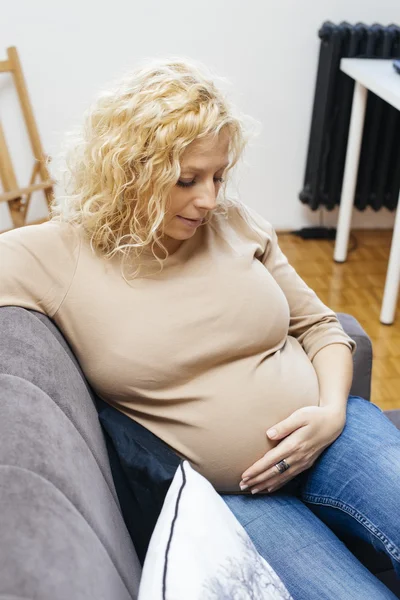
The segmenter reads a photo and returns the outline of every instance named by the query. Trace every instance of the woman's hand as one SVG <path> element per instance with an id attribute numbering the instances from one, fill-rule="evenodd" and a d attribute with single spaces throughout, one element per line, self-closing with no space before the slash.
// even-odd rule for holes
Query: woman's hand
<path id="1" fill-rule="evenodd" d="M 318 457 L 341 433 L 345 424 L 346 416 L 344 411 L 330 406 L 309 406 L 296 410 L 287 418 L 268 430 L 268 435 L 273 441 L 283 439 L 276 447 L 269 451 L 259 460 L 243 473 L 240 485 L 241 490 L 249 489 L 253 494 L 261 491 L 276 491 L 290 480 L 300 473 L 311 467 Z M 284 458 L 290 466 L 282 475 L 274 465 L 278 463 Z M 273 428 L 277 431 L 276 435 L 271 435 Z"/>

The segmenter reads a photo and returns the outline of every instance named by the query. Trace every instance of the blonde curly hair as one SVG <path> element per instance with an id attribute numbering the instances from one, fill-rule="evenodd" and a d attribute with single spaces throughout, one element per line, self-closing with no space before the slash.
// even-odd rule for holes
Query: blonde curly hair
<path id="1" fill-rule="evenodd" d="M 50 216 L 51 220 L 67 221 L 83 228 L 93 250 L 110 259 L 118 252 L 125 254 L 132 252 L 139 257 L 144 248 L 158 244 L 169 255 L 160 240 L 164 232 L 163 225 L 170 192 L 180 177 L 180 159 L 185 148 L 193 141 L 208 136 L 218 136 L 222 129 L 229 132 L 229 163 L 219 193 L 219 203 L 214 212 L 225 213 L 228 205 L 236 201 L 228 199 L 226 194 L 227 174 L 237 163 L 249 138 L 245 131 L 243 116 L 235 115 L 233 108 L 212 80 L 217 78 L 203 65 L 192 60 L 172 57 L 161 59 L 148 59 L 133 72 L 123 76 L 106 91 L 101 92 L 85 114 L 83 127 L 66 135 L 70 139 L 60 156 L 65 165 L 61 170 L 65 194 L 53 200 Z"/>

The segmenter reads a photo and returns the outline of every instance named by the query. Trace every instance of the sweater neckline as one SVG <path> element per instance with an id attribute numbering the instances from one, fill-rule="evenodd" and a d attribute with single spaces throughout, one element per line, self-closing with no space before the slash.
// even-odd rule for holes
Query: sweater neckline
<path id="1" fill-rule="evenodd" d="M 191 253 L 201 242 L 204 238 L 204 229 L 206 225 L 198 227 L 194 234 L 189 238 L 185 239 L 175 252 L 168 255 L 165 259 L 160 259 L 164 265 L 174 264 L 186 261 L 189 257 Z M 146 246 L 142 252 L 138 260 L 150 263 L 159 264 L 156 258 L 153 254 L 150 246 Z"/>

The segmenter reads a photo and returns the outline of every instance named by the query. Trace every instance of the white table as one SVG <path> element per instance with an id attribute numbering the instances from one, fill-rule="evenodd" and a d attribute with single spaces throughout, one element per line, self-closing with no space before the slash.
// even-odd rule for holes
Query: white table
<path id="1" fill-rule="evenodd" d="M 334 255 L 334 261 L 343 262 L 347 259 L 347 251 L 357 178 L 368 89 L 400 111 L 400 74 L 396 73 L 393 67 L 393 60 L 371 59 L 342 59 L 340 69 L 355 80 L 355 85 L 346 158 Z M 400 196 L 396 215 L 383 299 L 380 317 L 380 321 L 385 324 L 393 324 L 400 282 Z"/>

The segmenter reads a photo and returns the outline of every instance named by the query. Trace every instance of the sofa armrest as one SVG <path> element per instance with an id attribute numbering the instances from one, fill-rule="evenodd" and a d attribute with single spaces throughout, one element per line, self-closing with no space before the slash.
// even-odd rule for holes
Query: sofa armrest
<path id="1" fill-rule="evenodd" d="M 358 321 L 351 315 L 344 313 L 337 313 L 338 318 L 344 330 L 357 344 L 357 348 L 353 357 L 354 369 L 353 383 L 350 393 L 364 398 L 370 401 L 371 387 L 372 359 L 373 357 L 371 340 Z"/>

